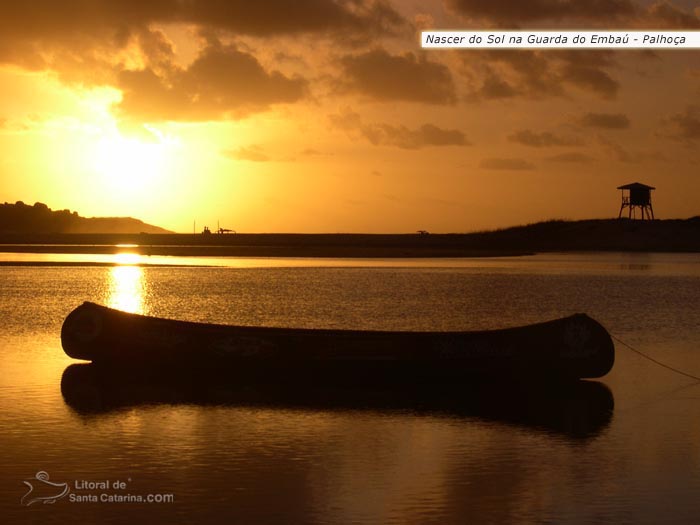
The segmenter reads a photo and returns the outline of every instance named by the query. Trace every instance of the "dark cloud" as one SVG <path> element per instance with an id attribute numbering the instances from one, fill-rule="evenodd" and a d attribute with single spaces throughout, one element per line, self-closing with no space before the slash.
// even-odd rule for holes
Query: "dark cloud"
<path id="1" fill-rule="evenodd" d="M 360 1 L 296 0 L 292 2 L 285 0 L 276 0 L 260 2 L 253 2 L 246 0 L 209 0 L 193 2 L 175 1 L 169 3 L 173 4 L 174 17 L 179 20 L 239 33 L 267 36 L 283 34 L 347 32 L 377 33 L 384 31 L 391 31 L 406 23 L 398 12 L 385 1 Z"/>
<path id="2" fill-rule="evenodd" d="M 553 54 L 552 58 L 556 63 L 554 76 L 569 86 L 588 91 L 604 99 L 614 99 L 619 89 L 619 84 L 606 69 L 615 67 L 614 54 L 611 50 L 588 50 L 584 51 L 574 50 L 561 50 Z"/>
<path id="3" fill-rule="evenodd" d="M 605 99 L 613 99 L 617 94 L 620 84 L 606 71 L 615 65 L 612 51 L 568 51 L 498 50 L 465 54 L 464 62 L 473 77 L 481 77 L 481 84 L 469 95 L 469 99 L 496 99 L 514 97 L 521 97 L 539 99 L 566 94 L 568 88 L 574 87 L 591 93 Z"/>
<path id="4" fill-rule="evenodd" d="M 168 64 L 172 62 L 175 56 L 175 50 L 173 44 L 161 30 L 143 30 L 137 32 L 137 42 L 144 57 L 147 64 L 157 68 L 168 67 Z"/>
<path id="5" fill-rule="evenodd" d="M 363 133 L 374 145 L 391 145 L 406 149 L 416 149 L 428 146 L 462 146 L 469 145 L 463 132 L 455 129 L 444 129 L 431 124 L 424 124 L 416 129 L 410 129 L 404 126 L 394 126 L 387 124 L 377 124 L 363 128 Z"/>
<path id="6" fill-rule="evenodd" d="M 513 171 L 531 170 L 535 168 L 535 165 L 523 159 L 517 158 L 488 158 L 481 161 L 479 167 L 483 169 L 496 170 L 515 170 Z"/>
<path id="7" fill-rule="evenodd" d="M 396 34 L 410 25 L 386 0 L 300 0 L 293 2 L 285 0 L 267 0 L 263 2 L 251 2 L 247 0 L 65 0 L 58 2 L 51 0 L 32 0 L 28 2 L 0 2 L 0 63 L 11 63 L 30 70 L 51 70 L 57 72 L 61 81 L 98 85 L 113 85 L 116 72 L 125 68 L 125 62 L 129 62 L 128 69 L 152 69 L 158 73 L 163 66 L 172 61 L 173 46 L 156 27 L 166 24 L 185 24 L 197 28 L 201 34 L 207 33 L 222 36 L 250 36 L 269 37 L 311 34 L 340 41 L 372 39 L 378 35 Z"/>
<path id="8" fill-rule="evenodd" d="M 508 136 L 509 141 L 532 147 L 570 146 L 577 146 L 583 144 L 582 140 L 577 137 L 562 136 L 549 132 L 536 132 L 529 130 L 520 130 Z"/>
<path id="9" fill-rule="evenodd" d="M 376 49 L 365 53 L 345 56 L 340 61 L 343 71 L 343 83 L 347 89 L 378 100 L 393 102 L 406 101 L 436 104 L 450 104 L 456 102 L 455 86 L 449 70 L 446 66 L 428 60 L 425 55 L 419 55 L 409 52 L 402 55 L 392 55 L 382 49 Z"/>
<path id="10" fill-rule="evenodd" d="M 635 29 L 643 27 L 649 29 L 700 29 L 700 19 L 697 14 L 683 9 L 665 0 L 656 1 L 645 8 L 637 1 L 627 0 L 491 0 L 446 0 L 447 4 L 456 12 L 471 20 L 484 20 L 496 26 L 509 27 L 527 26 L 535 22 L 550 22 L 550 27 L 559 26 L 566 22 L 574 22 L 585 23 L 587 27 L 606 27 L 625 28 Z"/>
<path id="11" fill-rule="evenodd" d="M 630 119 L 624 114 L 588 113 L 580 118 L 579 122 L 583 125 L 589 127 L 593 127 L 614 130 L 626 129 L 630 127 Z"/>
<path id="12" fill-rule="evenodd" d="M 615 98 L 619 86 L 618 82 L 612 79 L 608 73 L 597 68 L 591 67 L 583 67 L 579 65 L 569 64 L 562 70 L 562 79 L 566 82 L 576 87 L 593 92 L 606 99 L 610 99 Z"/>
<path id="13" fill-rule="evenodd" d="M 484 82 L 478 93 L 485 98 L 499 98 L 521 96 L 539 98 L 543 96 L 558 95 L 563 93 L 554 65 L 547 54 L 529 50 L 501 50 L 497 51 L 487 51 L 483 56 L 486 62 Z"/>
<path id="14" fill-rule="evenodd" d="M 263 2 L 251 2 L 247 0 L 105 0 L 97 1 L 74 0 L 33 0 L 29 2 L 2 2 L 0 9 L 0 35 L 23 35 L 27 39 L 38 41 L 66 40 L 81 35 L 108 37 L 112 45 L 124 44 L 132 30 L 159 23 L 186 23 L 241 34 L 267 36 L 286 34 L 354 32 L 377 33 L 399 29 L 408 23 L 386 0 L 355 0 L 348 2 L 337 0 L 267 0 Z"/>
<path id="15" fill-rule="evenodd" d="M 668 2 L 664 1 L 660 1 L 650 5 L 643 19 L 644 24 L 650 28 L 655 29 L 700 29 L 700 18 L 694 14 L 683 10 Z"/>
<path id="16" fill-rule="evenodd" d="M 693 143 L 700 140 L 700 106 L 688 106 L 683 112 L 674 114 L 662 122 L 662 128 L 659 135 L 676 140 L 689 143 Z"/>
<path id="17" fill-rule="evenodd" d="M 274 104 L 295 102 L 304 97 L 308 83 L 302 78 L 289 78 L 276 71 L 266 71 L 254 56 L 240 51 L 233 47 L 215 44 L 205 48 L 196 60 L 186 69 L 171 66 L 162 76 L 151 69 L 133 71 L 125 70 L 118 74 L 117 85 L 123 92 L 123 98 L 117 107 L 122 116 L 131 119 L 146 120 L 212 120 L 226 117 L 242 117 L 252 112 L 263 110 Z"/>
<path id="18" fill-rule="evenodd" d="M 382 145 L 393 146 L 405 149 L 417 149 L 430 146 L 462 146 L 471 145 L 462 131 L 454 129 L 444 129 L 429 123 L 422 125 L 414 130 L 402 125 L 394 125 L 383 123 L 364 123 L 358 113 L 347 110 L 341 114 L 328 116 L 333 126 L 351 133 L 358 133 L 372 144 L 376 146 Z"/>
<path id="19" fill-rule="evenodd" d="M 546 161 L 547 160 L 553 162 L 576 163 L 586 163 L 591 162 L 595 160 L 595 158 L 585 154 L 577 152 L 569 152 L 547 157 Z"/>
<path id="20" fill-rule="evenodd" d="M 257 145 L 252 145 L 250 146 L 243 146 L 233 150 L 223 150 L 222 154 L 227 157 L 237 160 L 243 160 L 257 162 L 266 162 L 270 160 L 269 156 L 265 154 L 261 147 Z"/>
<path id="21" fill-rule="evenodd" d="M 436 26 L 434 17 L 428 13 L 416 13 L 413 18 L 413 24 L 418 31 L 434 29 Z"/>
<path id="22" fill-rule="evenodd" d="M 483 83 L 477 92 L 476 91 L 477 98 L 494 99 L 499 99 L 515 97 L 519 95 L 519 91 L 505 80 L 501 78 L 492 71 L 488 71 Z"/>
<path id="23" fill-rule="evenodd" d="M 608 22 L 612 19 L 634 15 L 638 10 L 630 0 L 531 0 L 527 1 L 517 0 L 448 0 L 448 4 L 458 12 L 470 18 L 484 19 L 499 25 L 512 25 L 544 20 L 581 19 L 579 20 Z"/>

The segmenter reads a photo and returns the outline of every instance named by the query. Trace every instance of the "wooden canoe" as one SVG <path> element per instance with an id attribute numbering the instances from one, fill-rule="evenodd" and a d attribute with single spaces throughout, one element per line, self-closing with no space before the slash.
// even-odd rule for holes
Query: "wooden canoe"
<path id="1" fill-rule="evenodd" d="M 583 314 L 526 326 L 486 331 L 451 332 L 369 331 L 236 326 L 188 322 L 131 314 L 85 301 L 65 318 L 61 333 L 62 347 L 72 358 L 129 367 L 225 367 L 240 374 L 255 374 L 268 378 L 292 378 L 297 381 L 344 378 L 353 381 L 404 379 L 410 381 L 492 377 L 538 377 L 552 380 L 602 377 L 612 368 L 614 361 L 614 343 L 603 325 Z"/>

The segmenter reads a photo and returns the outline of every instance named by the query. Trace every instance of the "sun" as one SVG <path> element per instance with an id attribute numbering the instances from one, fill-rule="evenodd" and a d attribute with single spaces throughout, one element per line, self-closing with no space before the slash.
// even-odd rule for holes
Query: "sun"
<path id="1" fill-rule="evenodd" d="M 125 196 L 136 194 L 156 188 L 164 180 L 172 152 L 173 142 L 160 135 L 154 135 L 152 140 L 142 140 L 138 138 L 124 136 L 116 131 L 99 137 L 95 148 L 94 159 L 96 171 L 103 176 L 106 189 L 118 195 Z"/>

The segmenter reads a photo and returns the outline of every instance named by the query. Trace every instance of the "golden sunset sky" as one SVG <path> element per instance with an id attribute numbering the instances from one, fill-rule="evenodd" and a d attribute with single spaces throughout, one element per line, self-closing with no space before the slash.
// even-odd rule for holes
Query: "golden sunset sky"
<path id="1" fill-rule="evenodd" d="M 656 186 L 654 205 L 658 218 L 685 217 L 700 214 L 700 51 L 534 51 L 420 50 L 419 33 L 421 29 L 700 29 L 699 1 L 566 0 L 300 1 L 197 0 L 28 0 L 0 3 L 0 202 L 43 202 L 55 209 L 72 209 L 85 216 L 131 216 L 182 233 L 217 224 L 243 232 L 463 232 L 557 218 L 573 219 L 617 216 L 620 184 L 637 181 Z"/>

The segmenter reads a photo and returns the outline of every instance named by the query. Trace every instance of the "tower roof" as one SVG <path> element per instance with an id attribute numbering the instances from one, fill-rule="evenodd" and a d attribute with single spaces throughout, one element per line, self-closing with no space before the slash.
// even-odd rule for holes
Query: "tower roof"
<path id="1" fill-rule="evenodd" d="M 654 190 L 657 188 L 650 186 L 637 182 L 636 182 L 628 184 L 617 187 L 617 189 L 622 189 L 620 190 L 629 189 L 629 190 L 636 189 L 643 189 Z"/>

